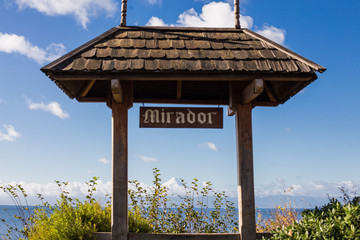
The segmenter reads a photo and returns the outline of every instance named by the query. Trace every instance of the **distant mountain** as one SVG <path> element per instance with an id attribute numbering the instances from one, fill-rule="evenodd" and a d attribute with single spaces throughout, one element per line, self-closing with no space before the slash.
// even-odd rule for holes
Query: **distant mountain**
<path id="1" fill-rule="evenodd" d="M 166 182 L 162 184 L 164 186 L 168 188 L 171 195 L 172 194 L 177 195 L 181 195 L 185 193 L 185 191 L 181 181 L 178 179 L 174 177 L 172 178 Z"/>

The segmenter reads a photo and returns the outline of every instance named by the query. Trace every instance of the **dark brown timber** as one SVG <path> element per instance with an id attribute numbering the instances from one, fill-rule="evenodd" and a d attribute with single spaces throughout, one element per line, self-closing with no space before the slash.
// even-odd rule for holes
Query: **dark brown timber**
<path id="1" fill-rule="evenodd" d="M 253 158 L 252 133 L 252 104 L 243 105 L 239 103 L 236 107 L 236 127 L 237 141 L 238 171 L 238 197 L 239 219 L 239 231 L 242 240 L 256 240 L 255 208 L 254 191 L 254 181 Z"/>
<path id="2" fill-rule="evenodd" d="M 126 82 L 122 82 L 123 98 L 123 103 L 116 103 L 113 99 L 112 104 L 112 135 L 113 137 L 112 142 L 113 146 L 112 169 L 112 188 L 113 186 L 112 195 L 112 240 L 128 240 L 128 200 L 127 196 L 128 188 L 127 181 L 128 183 L 128 109 L 132 104 L 130 83 Z"/>
<path id="3" fill-rule="evenodd" d="M 234 0 L 234 6 L 235 10 L 234 8 L 235 18 L 235 27 L 236 29 L 240 29 L 241 28 L 240 21 L 240 13 L 239 4 L 239 0 Z"/>

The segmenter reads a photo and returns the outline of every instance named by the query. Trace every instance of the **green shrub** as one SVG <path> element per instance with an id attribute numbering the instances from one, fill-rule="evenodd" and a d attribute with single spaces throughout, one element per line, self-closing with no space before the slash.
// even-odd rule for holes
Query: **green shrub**
<path id="1" fill-rule="evenodd" d="M 73 240 L 94 239 L 94 232 L 101 231 L 110 231 L 111 225 L 111 207 L 108 201 L 104 207 L 101 206 L 100 202 L 93 198 L 93 194 L 96 189 L 97 179 L 95 176 L 88 184 L 88 194 L 83 202 L 78 199 L 73 199 L 69 197 L 69 193 L 65 189 L 67 183 L 56 182 L 62 191 L 61 192 L 60 198 L 54 206 L 50 206 L 46 203 L 46 207 L 39 207 L 30 218 L 31 226 L 26 233 L 26 237 L 30 240 L 46 240 L 50 239 L 55 240 Z"/>
<path id="2" fill-rule="evenodd" d="M 343 203 L 333 197 L 329 203 L 319 208 L 317 207 L 312 210 L 307 210 L 302 213 L 302 220 L 293 224 L 293 225 L 279 229 L 273 232 L 274 236 L 270 239 L 277 240 L 283 239 L 302 240 L 332 239 L 335 240 L 356 240 L 360 239 L 360 199 L 358 196 Z"/>
<path id="3" fill-rule="evenodd" d="M 153 227 L 150 222 L 150 221 L 142 217 L 139 210 L 137 209 L 133 209 L 133 210 L 128 212 L 129 220 L 129 232 L 134 233 L 150 233 L 153 231 Z"/>
<path id="4" fill-rule="evenodd" d="M 135 190 L 129 189 L 130 206 L 138 211 L 142 218 L 147 219 L 152 226 L 153 232 L 158 233 L 164 232 L 167 233 L 214 233 L 237 232 L 237 213 L 235 210 L 234 203 L 228 200 L 224 192 L 219 193 L 213 190 L 209 181 L 203 187 L 199 187 L 197 178 L 193 180 L 190 187 L 184 180 L 181 180 L 185 192 L 185 196 L 178 196 L 181 201 L 179 204 L 170 201 L 168 190 L 170 190 L 161 184 L 160 171 L 154 167 L 153 171 L 154 179 L 153 181 L 154 185 L 148 189 L 143 189 L 138 181 L 129 181 L 134 186 Z M 214 200 L 209 200 L 211 196 Z"/>

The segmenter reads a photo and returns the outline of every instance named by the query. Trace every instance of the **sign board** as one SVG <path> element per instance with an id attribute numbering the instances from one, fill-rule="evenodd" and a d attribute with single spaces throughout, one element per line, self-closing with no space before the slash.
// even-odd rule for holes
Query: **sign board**
<path id="1" fill-rule="evenodd" d="M 191 108 L 169 107 L 140 107 L 140 128 L 223 128 L 223 108 Z"/>

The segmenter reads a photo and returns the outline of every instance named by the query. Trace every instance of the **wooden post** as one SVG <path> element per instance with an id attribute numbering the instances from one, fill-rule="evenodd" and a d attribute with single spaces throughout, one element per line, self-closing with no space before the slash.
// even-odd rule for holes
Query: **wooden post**
<path id="1" fill-rule="evenodd" d="M 236 29 L 240 29 L 241 28 L 240 21 L 240 15 L 239 4 L 239 0 L 234 0 L 234 5 L 235 21 L 235 27 Z"/>
<path id="2" fill-rule="evenodd" d="M 241 104 L 236 104 L 236 124 L 237 144 L 238 166 L 237 164 L 238 172 L 238 197 L 239 219 L 239 231 L 241 240 L 255 240 L 256 238 L 255 206 L 254 187 L 253 153 L 252 136 L 252 105 L 250 103 L 245 105 Z"/>
<path id="3" fill-rule="evenodd" d="M 126 24 L 127 8 L 127 0 L 122 0 L 122 8 L 121 21 L 120 26 L 122 27 L 126 27 L 127 22 Z"/>
<path id="4" fill-rule="evenodd" d="M 132 105 L 132 90 L 129 83 L 122 82 L 122 93 L 123 99 L 122 103 L 116 103 L 113 98 L 112 105 L 112 150 L 113 154 L 112 159 L 112 236 L 112 240 L 128 240 L 128 110 Z"/>

